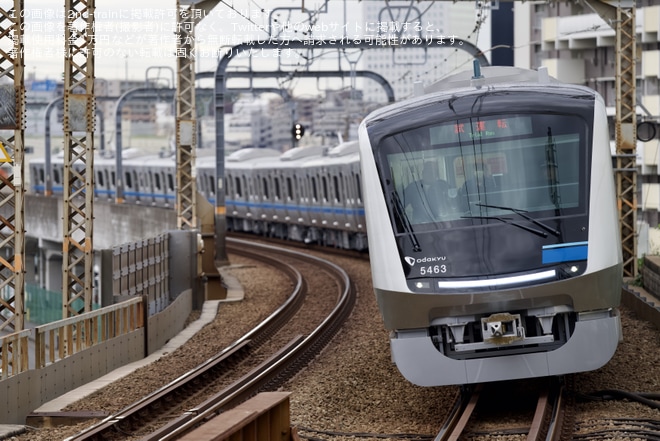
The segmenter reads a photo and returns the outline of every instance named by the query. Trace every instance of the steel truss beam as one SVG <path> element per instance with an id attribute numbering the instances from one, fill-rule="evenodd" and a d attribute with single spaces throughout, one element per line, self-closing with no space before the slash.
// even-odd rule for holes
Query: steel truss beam
<path id="1" fill-rule="evenodd" d="M 176 203 L 177 229 L 193 229 L 197 228 L 196 201 L 197 194 L 195 174 L 196 140 L 195 72 L 194 67 L 195 20 L 193 6 L 181 6 L 180 1 L 177 0 L 177 77 L 176 122 L 176 154 L 177 182 Z"/>
<path id="2" fill-rule="evenodd" d="M 63 318 L 74 316 L 92 310 L 93 265 L 93 178 L 95 105 L 94 86 L 94 31 L 95 0 L 65 0 L 64 114 L 63 119 L 64 142 L 63 237 Z"/>
<path id="3" fill-rule="evenodd" d="M 25 247 L 24 208 L 25 192 L 23 180 L 24 172 L 24 131 L 25 105 L 23 31 L 23 0 L 1 0 L 0 5 L 0 78 L 12 80 L 0 86 L 0 129 L 14 131 L 10 137 L 0 136 L 0 159 L 2 167 L 0 171 L 0 235 L 0 248 L 8 250 L 0 259 L 0 331 L 21 331 L 24 327 L 24 277 Z"/>
<path id="4" fill-rule="evenodd" d="M 637 273 L 637 188 L 636 149 L 636 52 L 635 7 L 634 3 L 629 9 L 617 8 L 616 29 L 616 76 L 615 80 L 616 96 L 616 180 L 623 260 L 623 271 L 624 277 L 635 277 Z"/>
<path id="5" fill-rule="evenodd" d="M 177 47 L 176 51 L 177 63 L 176 148 L 177 185 L 176 201 L 177 229 L 194 229 L 198 227 L 197 212 L 197 194 L 195 172 L 197 122 L 196 117 L 195 92 L 195 27 L 221 0 L 177 0 L 176 4 L 177 14 Z"/>

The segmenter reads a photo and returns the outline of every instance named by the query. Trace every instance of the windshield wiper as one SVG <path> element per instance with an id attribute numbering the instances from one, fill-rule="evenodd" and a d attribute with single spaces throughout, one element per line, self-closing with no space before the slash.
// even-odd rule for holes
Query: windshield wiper
<path id="1" fill-rule="evenodd" d="M 532 228 L 518 223 L 513 221 L 509 218 L 504 218 L 496 216 L 461 216 L 461 218 L 466 219 L 474 219 L 497 220 L 506 224 L 518 227 L 525 230 L 538 235 L 545 238 L 547 237 L 547 233 L 543 231 Z"/>
<path id="2" fill-rule="evenodd" d="M 410 238 L 413 246 L 413 251 L 417 252 L 421 251 L 421 247 L 412 227 L 412 225 L 406 213 L 402 203 L 398 194 L 396 190 L 391 192 L 391 196 L 395 209 L 395 211 L 401 221 L 403 228 Z"/>
<path id="3" fill-rule="evenodd" d="M 510 207 L 491 205 L 478 203 L 475 205 L 483 207 L 499 209 L 506 210 L 510 211 L 518 215 L 540 227 L 547 231 L 556 236 L 560 236 L 561 233 L 553 228 L 525 214 L 527 211 Z"/>

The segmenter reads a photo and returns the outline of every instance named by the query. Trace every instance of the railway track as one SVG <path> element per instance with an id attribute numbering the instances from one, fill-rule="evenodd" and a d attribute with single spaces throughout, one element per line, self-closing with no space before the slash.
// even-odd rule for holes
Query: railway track
<path id="1" fill-rule="evenodd" d="M 336 265 L 323 259 L 292 250 L 230 238 L 227 246 L 231 252 L 272 265 L 287 275 L 291 281 L 293 288 L 285 303 L 249 332 L 211 359 L 157 391 L 77 434 L 67 440 L 155 439 L 164 440 L 175 439 L 203 423 L 210 418 L 242 402 L 261 391 L 273 390 L 306 366 L 334 336 L 351 313 L 355 300 L 355 291 L 346 272 Z M 324 285 L 336 287 L 336 303 L 305 335 L 290 335 L 286 325 L 295 320 L 296 314 L 304 314 L 306 297 L 315 295 L 310 291 L 309 278 L 325 274 Z M 306 315 L 304 321 L 314 321 L 313 316 Z M 284 343 L 270 344 L 280 334 L 277 340 Z M 210 394 L 213 388 L 219 389 Z"/>
<path id="2" fill-rule="evenodd" d="M 564 384 L 556 378 L 547 378 L 531 381 L 515 382 L 519 385 L 524 384 L 524 397 L 506 392 L 520 390 L 517 386 L 511 387 L 514 382 L 501 383 L 489 383 L 472 386 L 464 386 L 448 418 L 435 439 L 437 441 L 456 441 L 467 435 L 474 436 L 478 435 L 481 439 L 501 439 L 505 436 L 525 436 L 528 441 L 557 441 L 562 439 L 566 409 L 564 395 Z M 515 401 L 514 407 L 522 407 L 522 413 L 527 413 L 524 408 L 530 409 L 534 408 L 526 426 L 518 421 L 510 426 L 501 423 L 498 410 L 511 407 L 511 401 Z"/>

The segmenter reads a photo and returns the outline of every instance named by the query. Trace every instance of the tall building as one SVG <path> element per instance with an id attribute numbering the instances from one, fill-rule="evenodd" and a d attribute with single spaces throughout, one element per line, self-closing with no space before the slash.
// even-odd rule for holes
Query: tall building
<path id="1" fill-rule="evenodd" d="M 526 2 L 515 5 L 516 37 L 515 66 L 534 69 L 543 66 L 547 67 L 550 75 L 564 82 L 586 85 L 598 91 L 604 98 L 608 106 L 615 106 L 615 34 L 614 29 L 582 2 Z M 660 33 L 660 6 L 650 6 L 655 0 L 640 1 L 636 13 L 637 43 L 638 56 L 637 63 L 637 90 L 642 99 L 641 104 L 654 116 L 660 115 L 659 73 Z"/>
<path id="2" fill-rule="evenodd" d="M 615 30 L 583 2 L 516 2 L 514 9 L 515 19 L 515 66 L 535 69 L 541 66 L 547 67 L 550 75 L 564 82 L 585 85 L 599 92 L 603 97 L 608 107 L 608 114 L 614 116 L 616 103 L 615 77 L 616 51 Z M 636 82 L 637 108 L 638 121 L 645 120 L 660 122 L 660 7 L 655 0 L 639 0 L 636 4 L 636 43 L 637 49 Z M 658 171 L 659 154 L 659 141 L 657 136 L 649 142 L 637 142 L 637 160 L 639 168 L 638 184 L 642 184 L 637 202 L 642 214 L 638 218 L 657 230 L 660 220 L 660 175 Z M 612 141 L 614 140 L 613 123 L 610 127 Z M 639 250 L 643 252 L 644 248 L 640 242 Z M 648 250 L 658 253 L 660 248 Z M 614 154 L 614 141 L 611 147 Z"/>
<path id="3" fill-rule="evenodd" d="M 413 95 L 414 82 L 421 82 L 425 85 L 431 84 L 451 72 L 468 69 L 470 58 L 451 37 L 467 39 L 474 44 L 479 32 L 476 22 L 475 2 L 423 2 L 395 1 L 385 2 L 366 1 L 361 2 L 363 21 L 362 38 L 394 36 L 420 42 L 414 48 L 400 49 L 372 49 L 362 52 L 361 68 L 379 73 L 385 77 L 394 89 L 395 99 L 399 100 Z M 384 91 L 375 81 L 364 80 L 364 100 L 370 102 L 384 102 L 386 98 Z M 430 37 L 437 39 L 444 37 L 445 45 L 429 45 L 426 40 Z"/>

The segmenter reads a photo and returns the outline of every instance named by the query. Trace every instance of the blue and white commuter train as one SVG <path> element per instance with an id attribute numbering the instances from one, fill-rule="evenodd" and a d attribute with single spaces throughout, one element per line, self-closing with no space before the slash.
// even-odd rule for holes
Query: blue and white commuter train
<path id="1" fill-rule="evenodd" d="M 619 307 L 622 281 L 622 260 L 606 112 L 602 97 L 589 88 L 559 83 L 542 72 L 496 67 L 483 69 L 483 77 L 464 72 L 433 86 L 421 96 L 377 110 L 364 119 L 358 131 L 368 236 L 373 285 L 385 327 L 391 331 L 391 356 L 404 377 L 416 385 L 427 386 L 462 384 L 558 375 L 597 369 L 610 361 L 621 338 Z"/>
<path id="2" fill-rule="evenodd" d="M 276 150 L 251 148 L 239 150 L 226 157 L 224 185 L 228 229 L 232 231 L 249 232 L 267 236 L 356 250 L 366 250 L 367 244 L 360 176 L 358 145 L 357 140 L 330 147 L 294 148 L 282 154 Z M 144 156 L 133 150 L 126 150 L 122 158 L 123 200 L 128 203 L 167 207 L 173 207 L 176 201 L 176 166 L 174 157 L 157 155 Z M 94 160 L 94 182 L 96 199 L 114 202 L 116 198 L 116 159 L 97 155 Z M 215 204 L 215 158 L 201 155 L 196 160 L 197 187 L 199 192 L 211 202 Z M 30 188 L 33 193 L 43 194 L 45 190 L 45 162 L 42 157 L 29 162 Z M 51 159 L 52 193 L 61 194 L 63 190 L 63 157 L 56 155 Z"/>
<path id="3" fill-rule="evenodd" d="M 227 157 L 225 163 L 226 176 L 225 181 L 228 230 L 251 232 L 263 235 L 347 249 L 363 250 L 367 248 L 366 229 L 361 187 L 358 145 L 357 141 L 349 141 L 330 148 L 321 146 L 315 147 L 294 148 L 281 154 L 275 150 L 247 149 L 237 151 Z"/>

